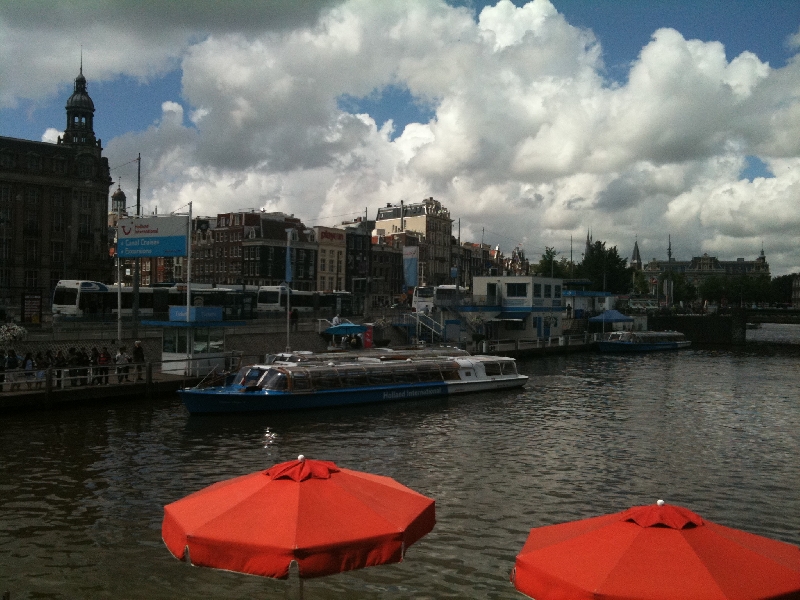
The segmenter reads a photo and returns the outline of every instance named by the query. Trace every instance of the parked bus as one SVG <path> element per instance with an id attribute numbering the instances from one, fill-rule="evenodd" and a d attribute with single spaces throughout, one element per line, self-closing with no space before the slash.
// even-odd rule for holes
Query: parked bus
<path id="1" fill-rule="evenodd" d="M 309 314 L 313 312 L 317 312 L 322 315 L 329 316 L 336 314 L 343 316 L 351 316 L 353 309 L 352 293 L 348 292 L 325 292 L 290 290 L 290 305 L 292 309 L 296 308 L 300 314 Z M 257 306 L 257 311 L 262 314 L 285 314 L 286 308 L 286 286 L 262 286 L 258 289 Z"/>
<path id="2" fill-rule="evenodd" d="M 463 287 L 454 285 L 441 285 L 434 288 L 434 297 L 433 301 L 435 305 L 442 307 L 457 306 L 460 299 L 463 299 L 467 294 L 467 289 Z"/>
<path id="3" fill-rule="evenodd" d="M 54 318 L 96 318 L 100 320 L 118 316 L 118 286 L 91 281 L 75 280 L 62 280 L 57 283 L 52 300 L 52 311 Z M 192 284 L 190 303 L 194 306 L 204 306 L 223 307 L 223 318 L 253 318 L 255 314 L 255 290 L 213 287 L 208 284 Z M 138 314 L 140 318 L 166 318 L 170 306 L 186 306 L 186 284 L 178 284 L 170 287 L 155 287 L 143 286 L 138 289 L 139 307 Z M 123 317 L 130 317 L 133 313 L 134 289 L 124 285 L 121 289 L 121 308 Z"/>
<path id="4" fill-rule="evenodd" d="M 411 305 L 412 311 L 424 313 L 428 313 L 433 309 L 434 294 L 435 290 L 434 286 L 416 286 L 413 291 Z"/>

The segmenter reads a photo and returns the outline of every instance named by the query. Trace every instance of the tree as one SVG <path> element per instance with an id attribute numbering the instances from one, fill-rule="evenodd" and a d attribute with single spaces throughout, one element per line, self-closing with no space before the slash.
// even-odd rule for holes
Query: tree
<path id="1" fill-rule="evenodd" d="M 792 300 L 792 286 L 795 275 L 790 274 L 788 275 L 784 275 L 773 278 L 770 283 L 770 294 L 769 301 L 774 303 L 787 304 L 791 304 Z"/>
<path id="2" fill-rule="evenodd" d="M 553 247 L 546 247 L 536 268 L 538 274 L 542 276 L 562 278 L 569 276 L 566 266 L 567 264 L 565 260 L 557 261 L 556 258 L 559 253 Z"/>
<path id="3" fill-rule="evenodd" d="M 668 271 L 661 275 L 660 280 L 660 286 L 663 290 L 663 283 L 668 280 L 672 280 L 672 302 L 676 304 L 682 302 L 687 303 L 692 302 L 697 299 L 698 291 L 696 287 L 688 280 L 685 274 Z"/>
<path id="4" fill-rule="evenodd" d="M 634 273 L 633 284 L 633 289 L 636 294 L 644 295 L 649 294 L 650 291 L 648 279 L 643 271 L 637 271 Z"/>
<path id="5" fill-rule="evenodd" d="M 627 266 L 627 259 L 620 257 L 616 247 L 606 248 L 605 242 L 596 241 L 589 249 L 579 267 L 577 275 L 592 281 L 592 288 L 599 291 L 606 291 L 618 294 L 631 291 L 633 271 Z"/>

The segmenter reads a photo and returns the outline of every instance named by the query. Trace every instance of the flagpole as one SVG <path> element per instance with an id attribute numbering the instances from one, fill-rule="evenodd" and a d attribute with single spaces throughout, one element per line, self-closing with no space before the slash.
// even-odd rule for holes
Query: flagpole
<path id="1" fill-rule="evenodd" d="M 192 225 L 192 200 L 188 204 L 187 243 L 186 288 L 186 319 L 187 325 L 186 329 L 187 375 L 193 374 L 192 367 L 193 356 L 192 339 L 192 331 L 189 325 L 190 321 L 191 295 L 191 251 L 192 245 L 191 241 Z"/>
<path id="2" fill-rule="evenodd" d="M 286 352 L 291 352 L 290 344 L 291 314 L 291 282 L 292 278 L 291 265 L 291 235 L 292 229 L 290 228 L 286 230 L 287 234 L 286 257 L 285 271 L 286 287 L 286 341 Z"/>

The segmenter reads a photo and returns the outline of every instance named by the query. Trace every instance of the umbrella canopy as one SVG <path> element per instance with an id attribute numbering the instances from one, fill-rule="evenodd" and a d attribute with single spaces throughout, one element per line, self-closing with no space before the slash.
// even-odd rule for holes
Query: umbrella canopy
<path id="1" fill-rule="evenodd" d="M 287 578 L 290 562 L 297 561 L 300 577 L 316 577 L 381 564 L 401 561 L 406 548 L 431 531 L 435 523 L 434 501 L 400 484 L 391 478 L 340 468 L 330 461 L 305 460 L 301 455 L 298 460 L 281 463 L 266 470 L 220 482 L 165 506 L 162 527 L 162 537 L 170 552 L 179 559 L 184 559 L 187 548 L 191 564 L 277 578 Z"/>
<path id="2" fill-rule="evenodd" d="M 613 323 L 624 322 L 632 322 L 634 319 L 623 314 L 616 310 L 605 310 L 599 315 L 589 318 L 589 322 Z"/>
<path id="3" fill-rule="evenodd" d="M 538 600 L 628 599 L 645 600 L 800 599 L 800 549 L 795 546 L 707 521 L 686 508 L 665 504 L 660 500 L 656 505 L 635 507 L 623 512 L 577 521 L 532 529 L 512 572 L 512 579 L 517 590 Z"/>
<path id="4" fill-rule="evenodd" d="M 367 328 L 366 326 L 349 323 L 344 323 L 342 324 L 327 328 L 324 333 L 335 335 L 349 335 L 367 332 Z"/>

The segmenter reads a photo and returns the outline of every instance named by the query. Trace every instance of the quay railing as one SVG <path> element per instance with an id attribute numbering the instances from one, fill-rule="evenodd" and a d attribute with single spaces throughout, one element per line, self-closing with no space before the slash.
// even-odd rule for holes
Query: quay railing
<path id="1" fill-rule="evenodd" d="M 88 387 L 106 387 L 113 388 L 137 383 L 149 385 L 159 381 L 182 380 L 202 381 L 207 384 L 239 369 L 241 365 L 261 362 L 265 359 L 265 355 L 246 355 L 241 352 L 232 351 L 213 358 L 201 357 L 175 360 L 149 361 L 142 363 L 133 363 L 99 365 L 74 364 L 51 366 L 29 370 L 21 369 L 10 369 L 0 372 L 0 394 L 35 392 L 52 392 L 62 390 L 75 390 Z"/>

